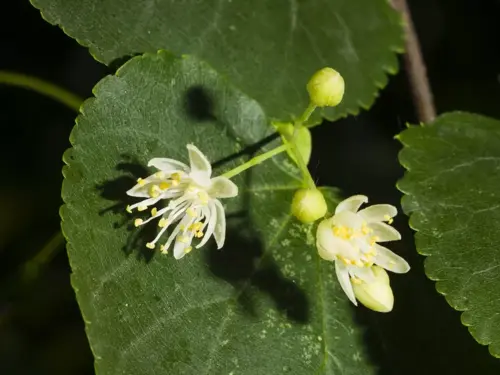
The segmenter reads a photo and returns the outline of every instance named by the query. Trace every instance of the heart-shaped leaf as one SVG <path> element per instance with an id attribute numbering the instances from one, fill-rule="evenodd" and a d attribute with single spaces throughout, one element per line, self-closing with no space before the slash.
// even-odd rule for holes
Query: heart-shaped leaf
<path id="1" fill-rule="evenodd" d="M 363 349 L 359 328 L 354 321 L 351 306 L 335 279 L 333 266 L 318 257 L 315 249 L 313 227 L 302 225 L 290 216 L 290 204 L 294 191 L 301 183 L 292 161 L 282 154 L 234 178 L 240 189 L 239 197 L 225 200 L 228 225 L 226 244 L 220 251 L 210 246 L 192 252 L 177 262 L 172 256 L 153 252 L 144 246 L 157 232 L 154 224 L 138 228 L 128 228 L 135 216 L 124 213 L 128 198 L 124 192 L 135 184 L 135 178 L 150 174 L 143 166 L 153 157 L 168 157 L 187 162 L 186 143 L 195 143 L 213 162 L 217 173 L 245 160 L 243 150 L 266 136 L 271 128 L 260 106 L 229 84 L 207 65 L 191 57 L 176 58 L 165 52 L 133 58 L 114 75 L 106 77 L 94 89 L 95 98 L 86 102 L 71 136 L 72 147 L 65 155 L 62 217 L 73 274 L 72 280 L 83 315 L 98 374 L 249 374 L 375 374 Z M 335 193 L 330 189 L 323 189 L 330 204 L 336 203 Z M 238 157 L 227 164 L 223 161 L 236 153 Z"/>
<path id="2" fill-rule="evenodd" d="M 339 107 L 316 112 L 311 121 L 318 122 L 320 114 L 332 120 L 371 106 L 379 88 L 387 84 L 387 73 L 394 73 L 397 69 L 396 51 L 400 52 L 403 48 L 401 19 L 385 0 L 256 0 L 252 1 L 230 0 L 193 0 L 171 1 L 131 0 L 31 0 L 48 22 L 62 26 L 66 33 L 90 49 L 95 58 L 107 64 L 133 54 L 166 49 L 179 54 L 187 53 L 203 58 L 261 104 L 268 116 L 278 120 L 290 121 L 293 116 L 298 117 L 309 103 L 305 85 L 315 71 L 326 66 L 332 66 L 342 74 L 346 83 L 346 93 Z"/>
<path id="3" fill-rule="evenodd" d="M 398 185 L 399 189 L 406 194 L 402 201 L 405 212 L 410 215 L 410 226 L 416 230 L 416 244 L 418 252 L 428 257 L 425 263 L 427 276 L 436 282 L 436 289 L 444 295 L 453 308 L 463 311 L 462 320 L 478 342 L 488 346 L 494 356 L 500 357 L 500 252 L 498 248 L 500 237 L 500 121 L 477 115 L 465 113 L 450 113 L 441 116 L 431 124 L 417 127 L 412 126 L 398 136 L 404 147 L 400 154 L 400 162 L 408 171 Z"/>

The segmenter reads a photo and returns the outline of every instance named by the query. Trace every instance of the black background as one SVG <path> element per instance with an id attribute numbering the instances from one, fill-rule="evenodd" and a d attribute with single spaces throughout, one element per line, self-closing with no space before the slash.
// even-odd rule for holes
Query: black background
<path id="1" fill-rule="evenodd" d="M 30 280 L 23 277 L 22 269 L 59 229 L 59 218 L 62 154 L 69 145 L 68 137 L 74 122 L 74 112 L 52 100 L 26 90 L 0 85 L 0 308 L 0 374 L 93 374 L 93 360 L 69 278 L 70 271 L 66 254 L 62 250 Z M 416 254 L 406 217 L 401 214 L 395 225 L 403 232 L 404 240 L 395 249 L 413 265 L 410 274 L 391 278 L 397 304 L 391 314 L 378 314 L 359 307 L 356 316 L 367 328 L 365 337 L 368 350 L 383 374 L 500 374 L 500 361 L 490 356 L 486 348 L 477 344 L 460 321 L 460 314 L 451 309 L 423 273 L 422 257 Z M 421 42 L 438 111 L 465 110 L 500 118 L 500 52 L 498 40 L 500 33 L 500 2 L 493 0 L 448 1 L 442 0 L 413 0 L 410 5 Z M 357 193 L 369 195 L 372 202 L 386 202 L 399 205 L 400 194 L 394 184 L 404 173 L 396 158 L 401 145 L 392 137 L 404 129 L 406 122 L 416 122 L 403 67 L 383 91 L 371 110 L 327 126 L 315 127 L 313 134 L 315 146 L 310 167 L 319 184 L 340 187 L 346 196 Z M 91 88 L 105 75 L 113 72 L 92 59 L 87 50 L 65 35 L 60 29 L 45 22 L 27 0 L 4 0 L 0 6 L 0 69 L 21 72 L 51 81 L 85 98 L 91 96 Z"/>

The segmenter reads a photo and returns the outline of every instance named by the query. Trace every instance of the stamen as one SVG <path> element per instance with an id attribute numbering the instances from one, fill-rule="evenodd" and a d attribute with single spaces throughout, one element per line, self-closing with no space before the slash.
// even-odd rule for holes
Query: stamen
<path id="1" fill-rule="evenodd" d="M 153 184 L 153 185 L 150 186 L 148 192 L 150 197 L 154 198 L 158 197 L 161 193 L 161 188 L 160 190 L 159 186 Z"/>
<path id="2" fill-rule="evenodd" d="M 158 211 L 156 207 L 154 207 L 151 211 L 151 216 L 156 216 L 156 215 Z"/>
<path id="3" fill-rule="evenodd" d="M 370 239 L 370 245 L 373 246 L 376 242 L 380 240 L 381 239 L 377 236 L 372 236 Z"/>
<path id="4" fill-rule="evenodd" d="M 183 243 L 187 243 L 189 242 L 189 238 L 184 236 L 179 238 L 178 237 L 177 241 Z"/>
<path id="5" fill-rule="evenodd" d="M 170 188 L 171 185 L 167 182 L 164 181 L 159 184 L 159 188 L 162 190 L 168 190 L 166 189 Z"/>
<path id="6" fill-rule="evenodd" d="M 137 182 L 139 185 L 139 186 L 143 186 L 145 185 L 145 181 L 141 178 L 139 178 L 138 177 Z"/>
<path id="7" fill-rule="evenodd" d="M 178 181 L 179 183 L 180 179 L 180 174 L 178 172 L 174 172 L 176 173 L 171 174 L 170 178 L 175 181 Z"/>
<path id="8" fill-rule="evenodd" d="M 374 231 L 372 229 L 368 227 L 366 223 L 363 223 L 361 228 L 361 232 L 364 236 L 365 235 L 369 234 Z"/>
<path id="9" fill-rule="evenodd" d="M 137 227 L 143 224 L 143 220 L 139 218 L 135 219 L 134 223 L 135 227 Z"/>
<path id="10" fill-rule="evenodd" d="M 352 279 L 351 277 L 351 282 L 354 284 L 358 285 L 362 284 L 362 280 L 358 278 L 354 277 Z"/>
<path id="11" fill-rule="evenodd" d="M 148 242 L 146 245 L 146 247 L 150 249 L 154 249 L 155 248 L 155 244 L 151 242 Z"/>
<path id="12" fill-rule="evenodd" d="M 190 246 L 189 246 L 185 248 L 184 252 L 187 254 L 192 251 L 192 247 Z"/>
<path id="13" fill-rule="evenodd" d="M 394 221 L 392 217 L 387 214 L 385 215 L 384 216 L 384 220 L 387 221 L 387 222 L 389 225 L 393 223 L 393 221 Z"/>
<path id="14" fill-rule="evenodd" d="M 203 237 L 204 233 L 201 231 L 197 231 L 195 234 L 196 237 L 199 238 Z"/>
<path id="15" fill-rule="evenodd" d="M 127 211 L 125 212 L 132 213 L 132 209 L 130 205 L 127 205 L 126 210 Z"/>
<path id="16" fill-rule="evenodd" d="M 163 228 L 167 226 L 168 224 L 168 220 L 164 218 L 163 218 L 159 220 L 158 225 L 161 228 Z"/>
<path id="17" fill-rule="evenodd" d="M 208 196 L 207 192 L 203 191 L 199 191 L 197 194 L 200 200 L 203 204 L 207 204 L 209 200 L 209 196 Z"/>
<path id="18" fill-rule="evenodd" d="M 195 217 L 197 217 L 197 214 L 195 210 L 191 207 L 189 207 L 186 211 L 186 213 L 190 216 L 194 218 Z"/>
<path id="19" fill-rule="evenodd" d="M 168 249 L 165 245 L 161 245 L 160 248 L 161 253 L 166 254 L 168 254 Z"/>
<path id="20" fill-rule="evenodd" d="M 139 206 L 138 207 L 138 211 L 144 211 L 148 208 L 147 207 L 146 205 L 141 205 Z"/>

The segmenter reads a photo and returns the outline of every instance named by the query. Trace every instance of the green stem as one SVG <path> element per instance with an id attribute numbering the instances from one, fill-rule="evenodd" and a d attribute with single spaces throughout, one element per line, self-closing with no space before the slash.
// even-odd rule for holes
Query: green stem
<path id="1" fill-rule="evenodd" d="M 54 257 L 57 254 L 58 250 L 63 248 L 64 242 L 63 232 L 59 231 L 52 236 L 52 237 L 36 255 L 24 265 L 23 274 L 26 281 L 32 280 L 37 277 L 41 267 L 49 263 Z"/>
<path id="2" fill-rule="evenodd" d="M 308 106 L 301 116 L 300 117 L 295 123 L 297 124 L 301 124 L 301 125 L 307 121 L 310 117 L 314 111 L 314 110 L 318 107 L 310 102 Z"/>
<path id="3" fill-rule="evenodd" d="M 296 140 L 297 130 L 297 124 L 296 124 L 292 141 L 292 149 L 299 168 L 303 176 L 304 180 L 304 182 L 309 189 L 315 189 L 316 185 L 313 179 L 303 158 L 300 152 L 299 151 L 295 141 Z"/>
<path id="4" fill-rule="evenodd" d="M 243 164 L 221 175 L 227 178 L 231 178 L 252 167 L 259 164 L 268 159 L 282 152 L 287 150 L 290 146 L 286 144 L 282 145 L 255 157 Z"/>
<path id="5" fill-rule="evenodd" d="M 297 121 L 295 121 L 294 128 L 294 132 L 291 143 L 293 152 L 298 166 L 303 176 L 305 185 L 311 189 L 315 189 L 316 185 L 301 154 L 298 149 L 296 143 L 297 133 L 297 129 L 301 126 L 303 126 L 303 123 L 307 121 L 317 107 L 317 106 L 310 102 L 306 109 Z"/>
<path id="6" fill-rule="evenodd" d="M 5 84 L 30 89 L 41 94 L 52 98 L 72 109 L 78 112 L 83 99 L 76 95 L 58 86 L 35 77 L 28 76 L 23 74 L 5 71 L 0 71 L 0 84 Z"/>

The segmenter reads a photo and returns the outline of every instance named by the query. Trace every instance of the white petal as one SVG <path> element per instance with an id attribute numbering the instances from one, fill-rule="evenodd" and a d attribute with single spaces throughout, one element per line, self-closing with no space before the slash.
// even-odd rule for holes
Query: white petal
<path id="1" fill-rule="evenodd" d="M 318 226 L 316 238 L 317 242 L 318 253 L 323 259 L 332 261 L 335 260 L 336 256 L 342 256 L 349 259 L 355 257 L 357 252 L 355 248 L 350 243 L 350 242 L 339 238 L 334 235 L 332 229 L 332 219 L 324 219 Z"/>
<path id="2" fill-rule="evenodd" d="M 387 221 L 387 218 L 391 218 L 397 215 L 397 210 L 394 206 L 387 204 L 379 204 L 377 205 L 373 205 L 362 210 L 357 213 L 368 223 L 375 222 Z"/>
<path id="3" fill-rule="evenodd" d="M 350 266 L 348 268 L 352 276 L 356 277 L 362 280 L 366 283 L 371 283 L 375 281 L 375 276 L 373 272 L 372 267 L 364 267 Z"/>
<path id="4" fill-rule="evenodd" d="M 217 245 L 218 250 L 223 247 L 225 241 L 226 231 L 226 221 L 224 209 L 220 201 L 214 199 L 216 210 L 216 221 L 214 230 L 213 234 Z"/>
<path id="5" fill-rule="evenodd" d="M 212 197 L 217 198 L 227 198 L 234 197 L 238 195 L 238 186 L 228 178 L 219 176 L 211 179 L 211 184 L 208 190 L 208 194 Z"/>
<path id="6" fill-rule="evenodd" d="M 157 180 L 157 179 L 154 174 L 142 180 L 140 184 L 138 183 L 126 192 L 127 195 L 135 197 L 139 197 L 150 198 L 149 191 L 150 183 Z"/>
<path id="7" fill-rule="evenodd" d="M 360 216 L 355 213 L 348 211 L 343 211 L 337 214 L 336 214 L 331 218 L 333 226 L 344 226 L 350 228 L 354 230 L 359 230 L 362 226 L 363 220 Z"/>
<path id="8" fill-rule="evenodd" d="M 395 273 L 405 273 L 409 271 L 410 267 L 406 260 L 396 254 L 390 250 L 382 246 L 375 244 L 375 250 L 377 251 L 377 255 L 375 257 L 375 263 L 380 266 L 386 269 Z"/>
<path id="9" fill-rule="evenodd" d="M 183 258 L 186 254 L 186 248 L 190 247 L 191 245 L 192 240 L 192 236 L 193 235 L 189 236 L 186 242 L 182 242 L 177 238 L 175 243 L 174 246 L 174 251 L 173 249 L 174 257 L 175 259 L 179 259 Z M 184 231 L 183 236 L 186 235 Z"/>
<path id="10" fill-rule="evenodd" d="M 343 290 L 349 299 L 353 304 L 357 306 L 357 301 L 356 301 L 352 285 L 350 279 L 349 273 L 345 265 L 337 261 L 335 264 L 335 269 L 337 278 Z"/>
<path id="11" fill-rule="evenodd" d="M 190 173 L 190 177 L 197 183 L 202 186 L 207 186 L 210 182 L 210 178 L 212 171 L 210 163 L 203 153 L 195 146 L 191 144 L 188 144 L 187 147 L 189 153 L 190 165 L 191 172 Z"/>
<path id="12" fill-rule="evenodd" d="M 167 158 L 152 158 L 148 163 L 149 167 L 153 166 L 159 170 L 169 173 L 172 173 L 179 170 L 186 172 L 189 172 L 189 167 L 185 164 L 176 160 Z"/>
<path id="13" fill-rule="evenodd" d="M 373 231 L 372 235 L 378 237 L 377 242 L 384 242 L 389 241 L 400 240 L 401 236 L 399 232 L 394 228 L 384 223 L 380 222 L 375 222 L 368 225 Z"/>
<path id="14" fill-rule="evenodd" d="M 211 200 L 208 204 L 210 211 L 209 217 L 207 218 L 208 222 L 208 225 L 203 238 L 201 242 L 195 248 L 199 248 L 203 246 L 208 241 L 210 237 L 213 233 L 218 219 L 217 214 L 217 210 L 216 206 L 214 202 L 216 200 Z"/>
<path id="15" fill-rule="evenodd" d="M 355 195 L 340 202 L 336 208 L 335 213 L 336 214 L 337 214 L 343 211 L 348 211 L 356 213 L 359 208 L 363 203 L 367 203 L 368 202 L 368 198 L 366 196 L 362 195 Z"/>

